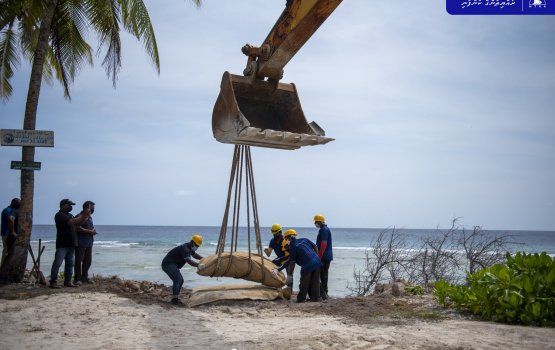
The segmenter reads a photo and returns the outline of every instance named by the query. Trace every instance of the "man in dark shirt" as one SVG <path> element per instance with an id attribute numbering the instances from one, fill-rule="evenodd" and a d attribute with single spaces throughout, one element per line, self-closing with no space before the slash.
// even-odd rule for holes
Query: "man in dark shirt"
<path id="1" fill-rule="evenodd" d="M 7 258 L 12 247 L 16 240 L 17 236 L 17 229 L 16 219 L 18 212 L 21 203 L 19 198 L 13 198 L 9 206 L 4 209 L 1 214 L 1 233 L 3 244 L 2 258 L 0 266 L 4 264 L 4 262 Z"/>
<path id="2" fill-rule="evenodd" d="M 55 257 L 51 269 L 50 288 L 60 288 L 57 282 L 59 268 L 65 260 L 64 277 L 64 286 L 69 287 L 77 287 L 71 280 L 73 272 L 75 257 L 75 249 L 77 245 L 77 235 L 75 226 L 79 226 L 89 219 L 91 213 L 89 208 L 84 209 L 81 216 L 76 218 L 70 213 L 75 203 L 68 199 L 64 199 L 60 201 L 60 211 L 55 215 L 56 231 L 56 248 Z"/>
<path id="3" fill-rule="evenodd" d="M 317 237 L 316 244 L 318 248 L 318 256 L 321 258 L 322 266 L 320 273 L 320 295 L 325 301 L 328 297 L 328 273 L 333 256 L 332 239 L 332 234 L 325 222 L 325 217 L 319 213 L 314 216 L 314 224 L 319 230 Z"/>
<path id="4" fill-rule="evenodd" d="M 89 207 L 91 216 L 84 223 L 77 227 L 78 239 L 78 245 L 75 253 L 74 284 L 81 285 L 84 283 L 93 284 L 93 281 L 89 277 L 88 273 L 92 262 L 92 249 L 94 241 L 94 237 L 97 233 L 93 223 L 92 216 L 95 209 L 95 203 L 91 201 L 86 201 L 83 205 L 83 210 Z M 81 217 L 82 212 L 76 216 Z"/>
<path id="5" fill-rule="evenodd" d="M 202 237 L 198 234 L 194 234 L 191 238 L 190 242 L 180 245 L 170 250 L 164 258 L 161 265 L 164 272 L 170 277 L 173 282 L 172 295 L 171 303 L 174 305 L 180 305 L 179 296 L 184 280 L 180 270 L 183 266 L 187 263 L 194 267 L 203 268 L 203 264 L 199 264 L 190 258 L 193 257 L 199 260 L 203 258 L 196 251 L 202 244 Z"/>
<path id="6" fill-rule="evenodd" d="M 284 238 L 282 231 L 282 226 L 278 224 L 274 224 L 271 228 L 271 231 L 273 236 L 269 243 L 268 247 L 264 249 L 265 254 L 269 257 L 271 254 L 272 250 L 277 254 L 277 258 L 271 261 L 277 266 L 281 266 L 282 264 L 287 258 L 282 248 L 282 242 Z"/>
<path id="7" fill-rule="evenodd" d="M 286 231 L 284 236 L 289 242 L 289 265 L 287 269 L 288 275 L 286 284 L 291 284 L 296 263 L 301 267 L 299 289 L 297 296 L 297 302 L 301 303 L 306 301 L 306 297 L 310 289 L 310 301 L 320 301 L 320 269 L 322 265 L 317 253 L 319 248 L 311 241 L 305 238 L 296 238 L 297 234 L 295 230 L 290 229 Z"/>

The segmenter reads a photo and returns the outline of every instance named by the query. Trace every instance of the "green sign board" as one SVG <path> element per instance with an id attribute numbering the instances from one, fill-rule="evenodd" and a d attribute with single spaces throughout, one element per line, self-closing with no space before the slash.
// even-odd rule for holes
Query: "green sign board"
<path id="1" fill-rule="evenodd" d="M 41 163 L 39 162 L 19 161 L 11 161 L 11 169 L 24 170 L 40 170 L 41 168 Z"/>

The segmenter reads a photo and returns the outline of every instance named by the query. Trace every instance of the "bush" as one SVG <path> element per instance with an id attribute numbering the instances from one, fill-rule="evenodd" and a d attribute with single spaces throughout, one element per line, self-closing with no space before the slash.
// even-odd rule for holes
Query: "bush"
<path id="1" fill-rule="evenodd" d="M 424 294 L 424 290 L 422 286 L 418 285 L 414 286 L 409 286 L 405 287 L 405 292 L 412 295 L 422 295 Z"/>
<path id="2" fill-rule="evenodd" d="M 481 316 L 485 319 L 501 322 L 551 326 L 555 324 L 555 260 L 544 252 L 540 254 L 528 254 L 519 252 L 514 257 L 507 253 L 507 263 L 493 266 L 467 275 L 467 284 L 463 286 L 452 285 L 444 281 L 439 281 L 434 284 L 434 295 L 441 305 L 468 311 Z"/>

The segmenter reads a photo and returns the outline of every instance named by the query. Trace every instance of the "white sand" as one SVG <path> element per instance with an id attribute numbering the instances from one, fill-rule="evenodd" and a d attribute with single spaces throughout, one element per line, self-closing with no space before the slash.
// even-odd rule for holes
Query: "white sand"
<path id="1" fill-rule="evenodd" d="M 317 307 L 317 304 L 298 304 L 278 303 L 275 308 L 259 308 L 252 306 L 227 306 L 204 307 L 198 309 L 182 308 L 167 308 L 157 305 L 144 305 L 112 294 L 98 293 L 57 293 L 24 300 L 0 300 L 0 327 L 2 331 L 0 349 L 218 349 L 456 349 L 555 349 L 555 329 L 504 325 L 495 323 L 459 320 L 401 322 L 394 326 L 389 323 L 355 324 L 350 320 L 301 312 L 304 307 Z"/>

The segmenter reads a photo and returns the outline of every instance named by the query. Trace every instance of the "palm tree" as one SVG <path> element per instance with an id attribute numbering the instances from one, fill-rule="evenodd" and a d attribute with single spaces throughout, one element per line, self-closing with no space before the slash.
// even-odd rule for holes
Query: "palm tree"
<path id="1" fill-rule="evenodd" d="M 19 64 L 18 52 L 28 58 L 32 62 L 31 73 L 25 110 L 23 130 L 35 130 L 37 109 L 42 80 L 50 82 L 55 78 L 62 83 L 65 96 L 70 99 L 69 86 L 84 63 L 92 64 L 92 49 L 85 39 L 86 30 L 92 29 L 97 33 L 99 42 L 99 51 L 106 47 L 106 52 L 102 64 L 115 87 L 118 73 L 121 67 L 121 42 L 120 38 L 121 26 L 143 43 L 146 52 L 158 72 L 160 65 L 157 46 L 154 32 L 147 9 L 142 0 L 5 0 L 0 2 L 0 97 L 6 101 L 11 95 L 12 89 L 10 82 L 14 70 Z M 21 206 L 19 214 L 19 237 L 10 258 L 0 273 L 3 279 L 20 281 L 23 277 L 27 261 L 27 247 L 31 237 L 33 217 L 34 174 L 32 170 L 21 170 Z M 22 162 L 34 162 L 34 147 L 22 147 Z M 195 5 L 199 6 L 202 0 L 192 0 Z"/>

